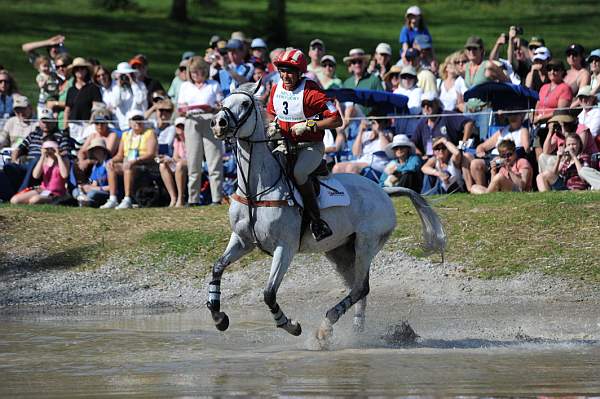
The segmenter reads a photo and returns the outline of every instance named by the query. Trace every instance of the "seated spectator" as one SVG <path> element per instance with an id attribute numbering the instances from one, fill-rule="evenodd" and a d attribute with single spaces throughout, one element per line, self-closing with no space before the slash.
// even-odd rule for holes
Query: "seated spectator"
<path id="1" fill-rule="evenodd" d="M 551 190 L 557 191 L 566 190 L 585 190 L 590 187 L 586 180 L 582 179 L 579 173 L 583 167 L 590 167 L 590 158 L 589 154 L 583 152 L 583 144 L 580 137 L 576 134 L 568 134 L 565 139 L 564 146 L 561 145 L 557 153 L 558 159 L 554 165 L 552 170 L 545 170 L 538 175 L 536 180 L 539 191 L 543 192 Z"/>
<path id="2" fill-rule="evenodd" d="M 383 90 L 380 78 L 376 75 L 372 75 L 367 72 L 367 67 L 370 59 L 369 55 L 365 54 L 364 50 L 359 48 L 349 50 L 349 55 L 343 58 L 344 63 L 349 67 L 350 72 L 350 76 L 344 81 L 343 86 L 345 88 L 375 90 Z"/>
<path id="3" fill-rule="evenodd" d="M 187 177 L 188 172 L 187 167 L 187 157 L 185 145 L 185 136 L 184 131 L 185 121 L 185 117 L 178 117 L 175 122 L 175 137 L 173 143 L 173 157 L 165 156 L 158 156 L 161 177 L 170 196 L 170 202 L 169 207 L 183 207 L 184 205 Z"/>
<path id="4" fill-rule="evenodd" d="M 436 78 L 434 74 L 430 70 L 422 68 L 420 60 L 421 60 L 420 52 L 417 48 L 412 48 L 406 51 L 405 57 L 407 61 L 407 65 L 411 65 L 416 69 L 417 73 L 417 86 L 421 88 L 424 93 L 430 93 L 432 95 L 437 97 L 438 93 Z M 400 61 L 396 64 L 398 65 L 406 66 L 402 61 Z"/>
<path id="5" fill-rule="evenodd" d="M 584 64 L 585 56 L 585 49 L 579 44 L 570 44 L 565 51 L 569 67 L 564 78 L 564 82 L 570 87 L 572 95 L 574 96 L 578 93 L 579 89 L 590 84 L 590 73 Z"/>
<path id="6" fill-rule="evenodd" d="M 41 183 L 40 187 L 30 188 L 24 190 L 11 197 L 11 204 L 38 204 L 51 203 L 54 198 L 62 196 L 66 193 L 66 183 L 69 173 L 68 161 L 60 154 L 59 145 L 56 141 L 48 140 L 41 145 L 41 156 L 37 161 L 33 170 L 32 175 L 34 179 L 41 179 Z"/>
<path id="7" fill-rule="evenodd" d="M 530 191 L 533 173 L 531 165 L 525 158 L 518 158 L 515 143 L 510 139 L 505 139 L 498 145 L 499 157 L 495 158 L 491 163 L 491 177 L 489 186 L 474 184 L 471 188 L 470 192 L 476 194 L 480 194 L 503 191 L 504 192 L 513 192 Z"/>
<path id="8" fill-rule="evenodd" d="M 441 77 L 440 85 L 439 89 L 440 93 L 439 97 L 444 107 L 444 111 L 451 111 L 464 112 L 464 100 L 463 95 L 467 89 L 465 85 L 464 80 L 461 76 L 458 65 L 463 62 L 463 58 L 466 60 L 462 52 L 456 52 L 446 57 L 446 58 L 440 67 Z"/>
<path id="9" fill-rule="evenodd" d="M 538 36 L 532 36 L 529 41 L 528 45 L 529 53 L 529 58 L 532 59 L 534 55 L 537 48 L 541 47 L 545 47 L 545 41 L 542 37 Z"/>
<path id="10" fill-rule="evenodd" d="M 147 165 L 154 162 L 158 148 L 156 136 L 152 128 L 145 128 L 143 112 L 138 110 L 133 110 L 127 115 L 131 125 L 131 129 L 123 133 L 117 153 L 107 164 L 110 197 L 107 201 L 101 208 L 106 209 L 114 208 L 121 209 L 132 208 L 132 197 L 134 186 L 134 179 L 136 174 L 142 166 Z M 119 205 L 117 198 L 118 178 L 122 174 L 124 183 L 124 197 Z"/>
<path id="11" fill-rule="evenodd" d="M 147 107 L 152 101 L 151 95 L 156 91 L 160 90 L 166 92 L 161 84 L 158 80 L 153 78 L 149 76 L 148 68 L 149 64 L 148 60 L 146 56 L 142 54 L 138 54 L 129 61 L 130 66 L 137 71 L 137 80 L 143 83 L 146 89 L 146 99 L 145 103 Z"/>
<path id="12" fill-rule="evenodd" d="M 365 168 L 370 167 L 379 176 L 383 170 L 388 160 L 385 154 L 385 150 L 391 139 L 392 135 L 389 129 L 389 120 L 385 119 L 372 119 L 370 129 L 366 122 L 361 123 L 360 129 L 352 147 L 352 152 L 356 160 L 336 163 L 333 169 L 333 173 L 347 173 L 360 174 Z M 381 117 L 380 113 L 373 112 L 368 116 L 377 117 Z"/>
<path id="13" fill-rule="evenodd" d="M 524 115 L 520 113 L 507 113 L 508 125 L 495 132 L 494 134 L 476 147 L 476 159 L 471 160 L 470 167 L 470 173 L 476 183 L 481 186 L 485 186 L 486 182 L 486 171 L 488 166 L 500 155 L 500 144 L 509 139 L 516 147 L 515 151 L 518 158 L 524 157 L 530 151 L 530 139 L 528 127 L 523 126 L 523 121 Z"/>
<path id="14" fill-rule="evenodd" d="M 173 153 L 173 141 L 175 138 L 175 126 L 171 123 L 172 121 L 174 110 L 174 105 L 170 100 L 166 99 L 158 102 L 156 108 L 157 116 L 157 120 L 155 129 L 157 133 L 157 138 L 159 147 L 158 150 L 159 154 L 170 155 Z"/>
<path id="15" fill-rule="evenodd" d="M 86 151 L 88 159 L 92 166 L 91 172 L 85 183 L 78 186 L 73 192 L 73 197 L 76 198 L 81 206 L 89 206 L 97 208 L 106 202 L 110 195 L 109 188 L 107 165 L 108 160 L 112 157 L 105 143 L 105 139 L 97 135 L 89 144 Z"/>
<path id="16" fill-rule="evenodd" d="M 421 100 L 423 92 L 421 88 L 417 86 L 417 74 L 415 68 L 411 65 L 407 65 L 402 68 L 400 75 L 400 85 L 394 92 L 394 94 L 399 94 L 408 97 L 408 101 L 407 105 L 410 115 L 421 115 Z M 416 127 L 419 122 L 419 118 L 405 118 L 395 121 L 399 125 L 396 131 L 403 132 L 411 138 Z"/>
<path id="17" fill-rule="evenodd" d="M 61 81 L 58 75 L 51 68 L 50 58 L 46 56 L 38 56 L 34 63 L 34 66 L 38 72 L 36 78 L 36 82 L 39 89 L 37 112 L 39 115 L 42 109 L 46 108 L 47 101 L 54 101 L 58 100 L 59 88 Z"/>
<path id="18" fill-rule="evenodd" d="M 127 62 L 122 62 L 117 65 L 117 69 L 112 72 L 113 81 L 111 90 L 110 99 L 108 104 L 115 114 L 117 118 L 120 130 L 127 130 L 129 127 L 128 113 L 134 111 L 140 111 L 143 113 L 147 108 L 147 89 L 142 80 L 138 80 L 136 72 Z"/>
<path id="19" fill-rule="evenodd" d="M 465 168 L 464 159 L 461 151 L 450 141 L 445 137 L 435 137 L 432 147 L 435 155 L 427 160 L 421 169 L 425 176 L 422 190 L 422 194 L 428 195 L 439 194 L 445 194 L 457 192 L 466 192 L 465 183 L 461 170 Z"/>
<path id="20" fill-rule="evenodd" d="M 26 137 L 35 129 L 36 125 L 32 120 L 33 114 L 32 108 L 27 97 L 20 95 L 13 95 L 13 111 L 16 115 L 9 118 L 0 131 L 0 148 L 9 147 L 15 149 L 22 141 Z"/>
<path id="21" fill-rule="evenodd" d="M 380 185 L 387 187 L 402 187 L 409 188 L 417 192 L 421 192 L 422 178 L 421 169 L 422 163 L 421 158 L 415 154 L 415 147 L 413 142 L 405 135 L 400 134 L 393 137 L 393 142 L 386 146 L 386 152 L 387 156 L 390 160 L 386 165 L 383 173 L 380 178 Z"/>
<path id="22" fill-rule="evenodd" d="M 373 56 L 367 70 L 368 73 L 377 75 L 382 82 L 384 77 L 390 69 L 392 65 L 391 60 L 392 53 L 392 49 L 390 45 L 386 43 L 379 43 L 376 48 Z"/>
<path id="23" fill-rule="evenodd" d="M 320 84 L 323 85 L 322 81 L 325 77 L 325 71 L 321 64 L 321 60 L 325 52 L 325 47 L 324 42 L 320 39 L 316 38 L 310 41 L 309 46 L 308 57 L 310 58 L 310 62 L 307 66 L 307 71 L 313 73 L 317 78 Z"/>
<path id="24" fill-rule="evenodd" d="M 13 96 L 19 93 L 19 91 L 15 81 L 8 71 L 4 69 L 0 69 L 0 130 L 6 121 L 9 117 L 14 116 L 13 103 Z"/>
<path id="25" fill-rule="evenodd" d="M 527 75 L 525 81 L 525 86 L 537 92 L 541 90 L 542 86 L 550 82 L 548 74 L 547 65 L 551 57 L 550 51 L 545 47 L 540 47 L 536 49 L 532 58 L 532 64 L 531 69 Z"/>
<path id="26" fill-rule="evenodd" d="M 386 91 L 393 92 L 400 87 L 400 74 L 402 70 L 402 67 L 398 65 L 393 65 L 390 69 L 384 76 L 383 81 L 384 87 Z"/>
<path id="27" fill-rule="evenodd" d="M 336 59 L 331 55 L 324 55 L 321 59 L 321 65 L 324 71 L 323 76 L 320 82 L 324 90 L 342 88 L 342 81 L 336 75 L 336 65 L 337 67 Z"/>
<path id="28" fill-rule="evenodd" d="M 586 139 L 584 144 L 585 152 L 592 154 L 596 152 L 600 149 L 600 108 L 596 107 L 597 101 L 597 97 L 593 94 L 593 90 L 591 86 L 584 87 L 578 92 L 577 97 L 581 105 L 582 109 L 578 116 L 578 124 L 577 132 L 580 133 L 586 130 L 588 131 L 590 137 L 586 134 L 582 138 Z"/>
<path id="29" fill-rule="evenodd" d="M 93 113 L 90 121 L 94 126 L 95 130 L 88 136 L 77 153 L 77 169 L 85 174 L 94 163 L 95 165 L 96 159 L 90 156 L 89 149 L 93 142 L 97 143 L 99 138 L 103 140 L 104 149 L 108 152 L 108 158 L 112 158 L 117 153 L 119 146 L 119 140 L 117 132 L 110 127 L 111 117 L 110 113 L 104 109 L 102 110 L 98 110 Z"/>
<path id="30" fill-rule="evenodd" d="M 91 116 L 93 102 L 102 102 L 102 96 L 99 88 L 91 81 L 93 70 L 92 65 L 83 58 L 79 57 L 74 59 L 72 64 L 67 68 L 67 73 L 73 74 L 74 78 L 74 82 L 68 90 L 66 98 L 64 116 L 64 126 L 69 128 L 69 136 L 80 142 L 84 127 L 84 121 L 88 121 Z"/>
<path id="31" fill-rule="evenodd" d="M 590 85 L 592 89 L 592 95 L 596 96 L 596 100 L 600 100 L 600 49 L 594 49 L 590 54 L 587 59 L 587 63 L 589 64 L 590 72 Z"/>
<path id="32" fill-rule="evenodd" d="M 107 68 L 101 65 L 99 65 L 94 67 L 92 81 L 100 90 L 102 98 L 102 102 L 106 104 L 110 104 L 110 98 L 112 87 L 112 80 L 111 75 Z"/>
<path id="33" fill-rule="evenodd" d="M 547 121 L 552 115 L 556 108 L 565 108 L 569 107 L 573 97 L 569 86 L 563 81 L 565 74 L 565 69 L 561 60 L 551 60 L 547 65 L 547 69 L 550 82 L 542 86 L 539 95 L 539 100 L 536 105 L 536 113 L 534 119 L 534 123 L 539 123 Z"/>
<path id="34" fill-rule="evenodd" d="M 404 61 L 404 65 L 409 63 L 405 58 L 406 53 L 409 48 L 413 48 L 413 44 L 416 36 L 421 34 L 426 35 L 431 39 L 431 36 L 426 25 L 421 9 L 417 6 L 411 6 L 406 10 L 405 17 L 405 24 L 400 32 L 399 41 L 402 47 L 401 52 L 401 57 Z"/>
<path id="35" fill-rule="evenodd" d="M 254 70 L 252 81 L 255 82 L 260 82 L 260 85 L 258 89 L 254 94 L 254 97 L 259 100 L 262 106 L 265 106 L 272 86 L 271 82 L 266 80 L 267 72 L 267 65 L 259 60 L 256 60 L 252 63 Z"/>

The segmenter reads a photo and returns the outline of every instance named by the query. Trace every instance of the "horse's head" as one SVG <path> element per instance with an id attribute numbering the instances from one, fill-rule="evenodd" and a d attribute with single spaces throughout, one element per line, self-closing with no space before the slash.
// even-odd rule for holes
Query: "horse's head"
<path id="1" fill-rule="evenodd" d="M 219 139 L 232 138 L 246 138 L 251 136 L 256 128 L 258 120 L 261 117 L 255 103 L 254 95 L 260 86 L 260 81 L 253 84 L 245 84 L 241 86 L 224 99 L 221 110 L 214 116 L 211 122 L 211 127 L 215 137 Z M 246 123 L 253 119 L 255 123 Z"/>

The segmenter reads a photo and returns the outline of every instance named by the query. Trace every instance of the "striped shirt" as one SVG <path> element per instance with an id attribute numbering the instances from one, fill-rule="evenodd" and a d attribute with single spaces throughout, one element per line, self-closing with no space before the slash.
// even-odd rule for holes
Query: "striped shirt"
<path id="1" fill-rule="evenodd" d="M 59 145 L 61 154 L 62 153 L 71 151 L 70 145 L 65 135 L 60 130 L 56 130 L 45 136 L 41 129 L 42 128 L 38 127 L 28 135 L 21 143 L 18 148 L 22 155 L 27 154 L 29 158 L 39 157 L 41 154 L 41 147 L 43 142 L 50 140 L 56 141 Z"/>

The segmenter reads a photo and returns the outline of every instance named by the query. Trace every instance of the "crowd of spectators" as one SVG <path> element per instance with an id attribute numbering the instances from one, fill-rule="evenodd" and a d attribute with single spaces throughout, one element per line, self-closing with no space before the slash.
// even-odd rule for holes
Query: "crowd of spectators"
<path id="1" fill-rule="evenodd" d="M 332 54 L 328 54 L 325 41 L 315 37 L 305 48 L 310 61 L 306 75 L 326 89 L 356 89 L 380 91 L 407 97 L 407 112 L 399 117 L 362 104 L 335 100 L 345 124 L 325 134 L 326 159 L 333 173 L 360 173 L 384 186 L 403 186 L 428 194 L 467 192 L 481 194 L 495 191 L 566 190 L 600 189 L 598 150 L 600 143 L 600 48 L 587 53 L 581 44 L 572 43 L 561 54 L 552 54 L 541 37 L 533 36 L 527 41 L 518 25 L 499 35 L 488 54 L 483 40 L 476 36 L 466 38 L 464 46 L 438 62 L 432 35 L 418 6 L 408 7 L 395 52 L 389 43 L 377 43 L 372 54 L 360 48 L 351 48 L 340 64 Z M 228 150 L 210 131 L 210 120 L 224 98 L 244 82 L 261 82 L 255 98 L 266 105 L 272 85 L 280 79 L 273 63 L 286 49 L 270 49 L 262 38 L 247 39 L 242 32 L 233 32 L 227 40 L 214 35 L 202 54 L 185 50 L 176 66 L 168 91 L 150 74 L 150 60 L 140 53 L 115 65 L 104 65 L 94 58 L 72 57 L 66 50 L 64 35 L 22 45 L 35 71 L 31 71 L 39 92 L 34 100 L 22 95 L 10 72 L 0 66 L 0 146 L 3 150 L 3 169 L 0 173 L 0 199 L 14 203 L 58 203 L 73 199 L 83 206 L 124 209 L 143 204 L 142 186 L 164 191 L 162 200 L 159 192 L 151 203 L 176 207 L 223 203 L 232 189 L 226 182 Z M 486 99 L 464 99 L 466 91 L 486 82 L 521 85 L 540 94 L 534 112 L 513 107 L 493 113 Z M 341 67 L 347 77 L 344 81 L 337 76 Z"/>

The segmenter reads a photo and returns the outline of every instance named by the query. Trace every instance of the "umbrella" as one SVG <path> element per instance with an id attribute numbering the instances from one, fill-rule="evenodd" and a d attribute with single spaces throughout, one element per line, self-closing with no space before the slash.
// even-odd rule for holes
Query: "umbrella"
<path id="1" fill-rule="evenodd" d="M 534 107 L 539 98 L 538 93 L 526 87 L 509 83 L 487 82 L 475 86 L 464 93 L 464 100 L 466 101 L 472 98 L 476 98 L 491 104 L 493 110 L 530 109 Z"/>
<path id="2" fill-rule="evenodd" d="M 409 98 L 405 96 L 384 91 L 356 89 L 330 89 L 325 91 L 329 97 L 333 97 L 337 99 L 341 102 L 352 102 L 371 108 L 375 108 L 382 113 L 387 115 L 394 114 L 404 114 L 408 113 L 407 103 Z"/>

